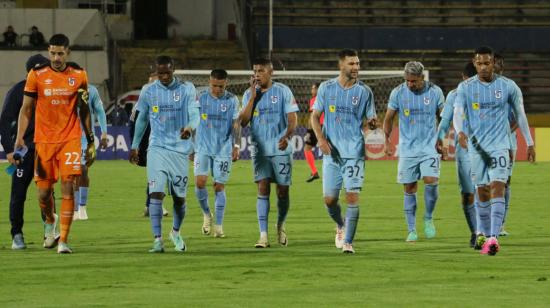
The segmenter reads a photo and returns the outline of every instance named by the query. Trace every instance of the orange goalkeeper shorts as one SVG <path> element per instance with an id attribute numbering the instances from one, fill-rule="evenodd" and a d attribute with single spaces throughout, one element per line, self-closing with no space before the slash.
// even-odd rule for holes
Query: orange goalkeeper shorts
<path id="1" fill-rule="evenodd" d="M 52 184 L 57 182 L 58 178 L 58 170 L 61 175 L 62 182 L 70 180 L 72 176 L 81 174 L 81 142 L 80 138 L 67 141 L 63 143 L 40 143 L 36 144 L 36 153 L 34 177 L 37 184 L 40 188 L 46 188 L 51 187 Z"/>

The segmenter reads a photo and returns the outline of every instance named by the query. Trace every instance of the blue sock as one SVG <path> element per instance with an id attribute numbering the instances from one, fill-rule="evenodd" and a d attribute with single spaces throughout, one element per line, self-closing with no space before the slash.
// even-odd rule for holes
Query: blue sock
<path id="1" fill-rule="evenodd" d="M 408 228 L 408 232 L 416 231 L 416 215 L 415 217 L 416 212 L 417 202 L 416 197 L 416 193 L 411 194 L 405 193 L 404 196 L 404 210 L 406 221 Z"/>
<path id="2" fill-rule="evenodd" d="M 269 196 L 262 196 L 258 195 L 257 200 L 257 214 L 260 231 L 261 232 L 267 232 L 268 228 L 268 218 L 270 205 L 269 200 Z"/>
<path id="3" fill-rule="evenodd" d="M 162 214 L 163 216 L 162 204 L 162 200 L 150 198 L 149 211 L 149 213 L 152 229 L 153 234 L 155 238 L 160 238 L 162 234 L 161 224 Z"/>
<path id="4" fill-rule="evenodd" d="M 490 215 L 491 219 L 491 237 L 496 237 L 499 235 L 502 225 L 504 217 L 505 211 L 505 198 L 492 198 L 490 201 L 491 207 L 490 205 L 491 211 Z"/>
<path id="5" fill-rule="evenodd" d="M 468 204 L 464 204 L 462 205 L 464 213 L 470 232 L 473 234 L 476 232 L 477 226 L 477 219 L 476 214 L 475 203 L 469 205 Z"/>
<path id="6" fill-rule="evenodd" d="M 208 192 L 206 188 L 198 189 L 200 188 L 195 188 L 195 190 L 196 196 L 199 202 L 199 204 L 202 210 L 204 215 L 210 215 L 210 211 L 208 203 Z"/>
<path id="7" fill-rule="evenodd" d="M 226 195 L 224 190 L 215 193 L 215 203 L 216 225 L 222 225 L 223 223 L 224 214 L 226 205 Z"/>
<path id="8" fill-rule="evenodd" d="M 424 195 L 425 205 L 425 212 L 424 219 L 427 220 L 431 220 L 433 217 L 433 213 L 435 208 L 439 193 L 438 186 L 438 184 L 426 184 L 425 187 Z"/>
<path id="9" fill-rule="evenodd" d="M 510 185 L 506 185 L 505 190 L 505 197 L 504 195 L 505 201 L 505 209 L 504 216 L 502 224 L 504 224 L 506 220 L 506 219 L 509 209 L 511 194 L 511 189 Z"/>
<path id="10" fill-rule="evenodd" d="M 485 235 L 488 236 L 490 235 L 491 223 L 491 210 L 490 201 L 486 201 L 486 202 L 479 201 L 478 204 L 478 211 L 479 225 L 480 227 L 478 231 L 479 231 Z"/>
<path id="11" fill-rule="evenodd" d="M 80 196 L 79 201 L 80 206 L 86 206 L 88 199 L 88 187 L 80 187 L 79 190 Z"/>
<path id="12" fill-rule="evenodd" d="M 73 195 L 74 201 L 73 199 L 74 203 L 74 211 L 78 211 L 79 209 L 79 204 L 80 194 L 78 189 L 74 191 Z"/>
<path id="13" fill-rule="evenodd" d="M 330 217 L 336 222 L 339 228 L 341 228 L 344 226 L 344 222 L 341 213 L 341 209 L 340 204 L 336 204 L 335 206 L 326 206 L 326 208 L 328 212 Z"/>
<path id="14" fill-rule="evenodd" d="M 180 206 L 178 206 L 175 202 L 173 205 L 173 230 L 175 231 L 179 231 L 181 227 L 183 221 L 185 217 L 186 211 L 186 205 L 185 203 Z"/>
<path id="15" fill-rule="evenodd" d="M 353 204 L 348 204 L 346 212 L 345 229 L 345 233 L 344 242 L 347 243 L 351 244 L 353 241 L 356 231 L 356 229 L 359 217 L 359 208 L 357 205 Z"/>
<path id="16" fill-rule="evenodd" d="M 280 226 L 285 222 L 289 208 L 289 197 L 287 196 L 283 198 L 278 198 L 277 202 L 278 212 L 278 216 L 277 225 Z"/>

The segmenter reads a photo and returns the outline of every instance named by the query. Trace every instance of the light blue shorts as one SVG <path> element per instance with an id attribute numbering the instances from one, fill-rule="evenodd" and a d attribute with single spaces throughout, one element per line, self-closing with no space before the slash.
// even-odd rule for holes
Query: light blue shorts
<path id="1" fill-rule="evenodd" d="M 416 182 L 424 177 L 434 177 L 439 178 L 440 174 L 440 156 L 436 154 L 431 156 L 413 157 L 399 157 L 398 168 L 398 174 L 397 179 L 398 183 L 407 184 Z"/>
<path id="2" fill-rule="evenodd" d="M 511 178 L 513 169 L 515 163 L 517 151 L 517 149 L 512 149 L 511 152 L 512 150 L 512 155 L 513 159 L 510 162 L 509 175 Z"/>
<path id="3" fill-rule="evenodd" d="M 230 157 L 224 157 L 212 156 L 204 154 L 195 153 L 194 160 L 194 176 L 206 176 L 211 175 L 216 183 L 225 184 L 228 180 L 231 171 L 232 161 Z"/>
<path id="4" fill-rule="evenodd" d="M 364 175 L 365 161 L 363 158 L 355 159 L 342 159 L 342 164 L 336 163 L 330 155 L 323 155 L 323 192 L 324 196 L 338 197 L 340 191 L 342 187 L 342 183 L 346 192 L 352 192 L 357 193 L 361 191 L 364 183 Z"/>
<path id="5" fill-rule="evenodd" d="M 289 186 L 291 185 L 292 167 L 292 157 L 289 153 L 289 155 L 273 156 L 256 156 L 252 157 L 253 166 L 254 174 L 254 178 L 255 182 L 265 179 L 269 179 L 274 182 L 280 185 Z"/>
<path id="6" fill-rule="evenodd" d="M 457 159 L 455 162 L 456 164 L 457 178 L 461 193 L 464 194 L 466 193 L 473 194 L 475 189 L 473 183 L 471 175 L 471 162 L 468 155 L 467 157 L 461 159 Z"/>
<path id="7" fill-rule="evenodd" d="M 188 183 L 188 154 L 180 153 L 156 147 L 150 147 L 147 156 L 147 170 L 149 193 L 158 192 L 165 193 L 165 187 L 168 186 L 170 193 L 178 197 L 185 197 L 186 195 Z"/>
<path id="8" fill-rule="evenodd" d="M 472 178 L 474 185 L 479 186 L 488 184 L 495 181 L 506 183 L 509 177 L 510 165 L 509 150 L 499 150 L 486 153 L 491 157 L 487 162 L 482 159 L 482 156 L 475 151 L 471 151 L 470 155 L 472 164 Z"/>
<path id="9" fill-rule="evenodd" d="M 81 165 L 86 165 L 87 160 L 86 159 L 87 140 L 81 140 Z"/>

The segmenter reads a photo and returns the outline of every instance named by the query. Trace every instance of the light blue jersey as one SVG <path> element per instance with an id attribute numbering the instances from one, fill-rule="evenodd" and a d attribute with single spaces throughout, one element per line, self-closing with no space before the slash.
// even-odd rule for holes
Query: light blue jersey
<path id="1" fill-rule="evenodd" d="M 293 149 L 290 145 L 284 150 L 279 150 L 278 147 L 279 140 L 285 135 L 288 125 L 287 114 L 299 111 L 298 106 L 290 89 L 284 84 L 277 82 L 273 82 L 271 87 L 266 92 L 262 93 L 262 96 L 258 102 L 250 122 L 251 130 L 251 138 L 253 147 L 252 152 L 252 156 L 270 156 L 287 155 L 292 153 Z M 245 108 L 250 97 L 250 89 L 247 89 L 243 96 L 243 109 Z"/>
<path id="2" fill-rule="evenodd" d="M 234 120 L 238 118 L 239 112 L 239 102 L 235 95 L 227 91 L 219 98 L 212 96 L 209 90 L 204 90 L 199 93 L 199 100 L 201 116 L 199 126 L 197 127 L 195 139 L 195 152 L 212 156 L 227 157 L 231 157 L 233 146 L 233 126 Z"/>
<path id="3" fill-rule="evenodd" d="M 89 95 L 88 101 L 90 113 L 92 129 L 92 132 L 94 132 L 93 128 L 95 124 L 96 116 L 99 123 L 101 133 L 107 133 L 107 126 L 106 117 L 103 105 L 97 89 L 94 85 L 88 85 L 88 97 Z M 81 141 L 84 149 L 87 143 L 87 139 L 83 128 L 82 130 L 82 136 Z"/>
<path id="4" fill-rule="evenodd" d="M 437 122 L 436 115 L 443 106 L 444 102 L 444 96 L 442 90 L 437 86 L 430 82 L 425 82 L 425 86 L 423 90 L 416 92 L 410 91 L 405 82 L 393 89 L 389 97 L 388 109 L 397 111 L 399 115 L 399 140 L 398 155 L 401 157 L 417 157 L 429 155 L 438 155 L 435 147 L 437 139 Z"/>
<path id="5" fill-rule="evenodd" d="M 517 150 L 517 129 L 512 132 L 510 137 L 511 139 L 511 149 L 513 150 Z M 512 123 L 516 122 L 516 118 L 512 108 L 510 108 L 509 115 L 509 122 Z"/>
<path id="6" fill-rule="evenodd" d="M 509 115 L 511 108 L 518 117 L 518 123 L 529 146 L 533 144 L 523 107 L 523 100 L 521 91 L 515 82 L 505 77 L 495 74 L 493 79 L 490 83 L 482 82 L 477 75 L 459 84 L 455 107 L 462 107 L 466 116 L 469 120 L 469 128 L 463 127 L 465 134 L 472 138 L 476 137 L 478 145 L 487 152 L 503 150 L 508 150 L 512 148 Z"/>
<path id="7" fill-rule="evenodd" d="M 324 112 L 323 133 L 331 143 L 332 147 L 336 149 L 340 157 L 346 159 L 351 159 L 364 158 L 365 154 L 365 150 L 364 139 L 362 130 L 363 124 L 363 120 L 368 119 L 376 118 L 374 97 L 370 88 L 361 81 L 356 82 L 352 87 L 345 89 L 340 85 L 337 77 L 321 83 L 319 87 L 317 97 L 312 109 Z"/>
<path id="8" fill-rule="evenodd" d="M 452 122 L 453 118 L 454 105 L 457 93 L 456 89 L 452 89 L 447 95 L 446 101 L 442 112 L 441 113 L 441 118 L 440 127 L 445 127 L 445 131 L 442 133 L 447 134 Z M 454 133 L 455 160 L 461 160 L 468 159 L 469 161 L 468 151 L 460 146 L 458 142 L 458 134 Z M 465 127 L 468 127 L 467 120 L 464 115 L 463 122 Z"/>
<path id="9" fill-rule="evenodd" d="M 190 154 L 193 148 L 191 139 L 184 140 L 180 138 L 180 129 L 190 126 L 192 122 L 198 121 L 198 116 L 199 105 L 195 88 L 191 82 L 182 82 L 175 78 L 171 85 L 165 86 L 158 80 L 142 90 L 139 97 L 137 111 L 148 116 L 151 129 L 149 143 L 149 147 L 158 147 L 185 154 Z"/>

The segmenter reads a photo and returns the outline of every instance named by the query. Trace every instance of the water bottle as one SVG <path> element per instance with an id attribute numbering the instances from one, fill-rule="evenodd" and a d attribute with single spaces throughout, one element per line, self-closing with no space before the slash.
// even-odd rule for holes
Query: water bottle
<path id="1" fill-rule="evenodd" d="M 15 150 L 13 156 L 14 160 L 19 161 L 21 162 L 28 151 L 28 147 L 27 149 L 26 145 Z M 6 173 L 11 176 L 17 170 L 17 166 L 14 164 L 10 164 L 5 170 Z"/>

